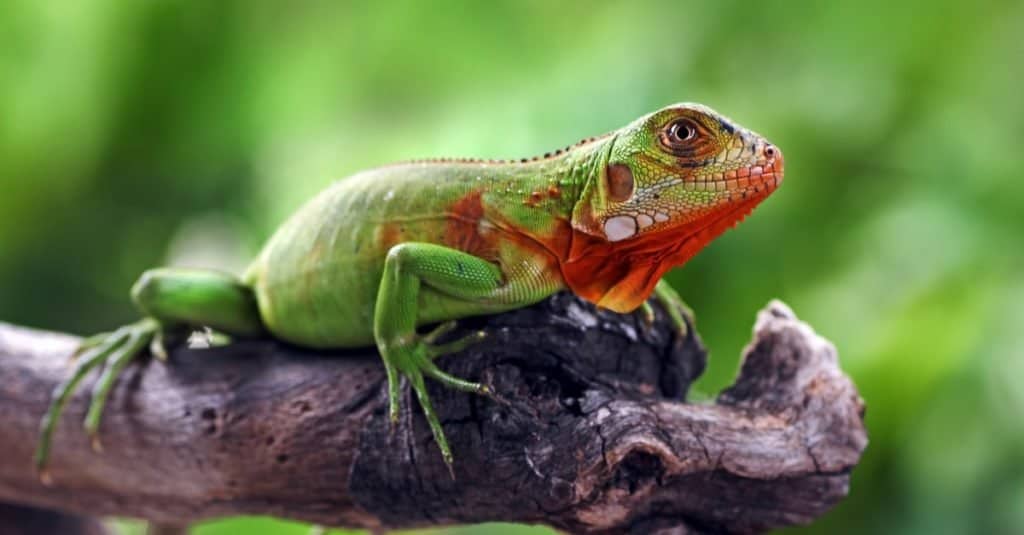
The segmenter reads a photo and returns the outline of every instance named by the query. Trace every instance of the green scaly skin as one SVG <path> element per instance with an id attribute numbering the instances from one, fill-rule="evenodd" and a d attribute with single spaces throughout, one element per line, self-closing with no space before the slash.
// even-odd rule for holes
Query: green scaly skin
<path id="1" fill-rule="evenodd" d="M 453 456 L 425 388 L 425 376 L 462 391 L 488 394 L 487 386 L 448 375 L 435 364 L 436 357 L 457 352 L 486 335 L 481 332 L 444 344 L 437 343 L 457 319 L 525 307 L 565 288 L 602 307 L 625 313 L 642 307 L 648 321 L 654 316 L 647 299 L 653 292 L 680 330 L 685 330 L 690 311 L 661 277 L 672 266 L 681 265 L 714 238 L 739 221 L 782 182 L 782 153 L 761 137 L 701 105 L 680 103 L 649 114 L 618 130 L 538 158 L 517 161 L 439 160 L 391 165 L 363 172 L 338 182 L 310 201 L 280 227 L 242 278 L 201 270 L 166 268 L 147 271 L 134 286 L 132 296 L 145 319 L 84 341 L 73 374 L 55 390 L 52 405 L 43 421 L 36 463 L 43 474 L 54 428 L 69 395 L 90 370 L 103 366 L 84 425 L 99 450 L 98 432 L 104 404 L 119 372 L 148 346 L 154 355 L 165 358 L 164 339 L 201 326 L 235 337 L 268 335 L 310 348 L 378 347 L 386 370 L 392 423 L 399 417 L 402 377 L 413 387 L 444 459 L 451 469 Z M 421 335 L 416 327 L 441 322 L 434 330 Z"/>

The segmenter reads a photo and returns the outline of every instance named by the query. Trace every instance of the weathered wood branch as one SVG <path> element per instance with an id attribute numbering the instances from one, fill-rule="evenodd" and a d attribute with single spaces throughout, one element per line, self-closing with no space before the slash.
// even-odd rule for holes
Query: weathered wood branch
<path id="1" fill-rule="evenodd" d="M 405 527 L 499 520 L 547 524 L 573 532 L 703 533 L 759 531 L 812 521 L 847 495 L 850 474 L 866 444 L 862 400 L 838 366 L 835 350 L 778 301 L 761 311 L 737 380 L 712 403 L 692 404 L 681 401 L 693 380 L 703 371 L 706 354 L 696 334 L 678 339 L 661 314 L 650 329 L 638 317 L 603 312 L 562 293 L 531 308 L 463 322 L 466 328 L 486 328 L 490 338 L 462 354 L 445 358 L 441 364 L 454 374 L 491 383 L 506 403 L 434 387 L 430 389 L 456 454 L 455 481 L 450 478 L 421 415 L 407 397 L 402 422 L 389 433 L 382 368 L 375 353 L 365 350 L 329 354 L 304 351 L 269 340 L 242 342 L 215 349 L 176 349 L 169 363 L 146 361 L 129 369 L 115 388 L 102 427 L 104 454 L 94 453 L 81 429 L 92 377 L 70 403 L 54 440 L 51 486 L 42 486 L 30 463 L 39 421 L 53 387 L 68 373 L 67 359 L 78 339 L 0 324 L 0 501 L 83 514 L 133 516 L 174 524 L 224 515 L 265 514 L 330 525 L 376 528 Z"/>

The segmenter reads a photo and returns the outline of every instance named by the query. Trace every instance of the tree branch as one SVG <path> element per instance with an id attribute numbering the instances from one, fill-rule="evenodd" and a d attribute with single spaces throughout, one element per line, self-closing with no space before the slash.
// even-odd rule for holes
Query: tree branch
<path id="1" fill-rule="evenodd" d="M 374 528 L 405 527 L 499 520 L 547 524 L 574 532 L 754 532 L 813 521 L 847 494 L 850 473 L 866 444 L 862 402 L 850 380 L 839 370 L 835 348 L 798 320 L 784 304 L 774 301 L 760 313 L 737 382 L 710 404 L 680 402 L 705 365 L 706 354 L 696 334 L 678 340 L 661 312 L 650 329 L 638 317 L 602 312 L 564 293 L 530 308 L 461 322 L 466 329 L 485 328 L 490 338 L 462 354 L 444 359 L 441 365 L 456 375 L 492 384 L 506 403 L 430 386 L 456 456 L 455 481 L 450 478 L 421 415 L 407 396 L 400 424 L 389 433 L 382 365 L 372 350 L 314 353 L 269 340 L 239 342 L 222 348 L 175 350 L 169 364 L 148 360 L 129 369 L 115 387 L 101 429 L 105 453 L 95 454 L 81 428 L 92 377 L 70 403 L 54 440 L 51 487 L 40 484 L 30 462 L 39 422 L 54 386 L 68 373 L 67 359 L 78 339 L 0 324 L 0 500 L 84 514 L 131 516 L 172 523 L 236 514 L 273 515 L 328 525 Z"/>

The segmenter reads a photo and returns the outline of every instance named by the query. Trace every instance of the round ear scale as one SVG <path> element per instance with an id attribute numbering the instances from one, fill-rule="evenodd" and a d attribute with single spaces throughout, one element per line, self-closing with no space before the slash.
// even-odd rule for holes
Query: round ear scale
<path id="1" fill-rule="evenodd" d="M 632 196 L 634 189 L 634 179 L 633 174 L 629 166 L 625 164 L 609 164 L 606 169 L 605 178 L 606 182 L 608 199 L 614 202 L 624 202 Z"/>

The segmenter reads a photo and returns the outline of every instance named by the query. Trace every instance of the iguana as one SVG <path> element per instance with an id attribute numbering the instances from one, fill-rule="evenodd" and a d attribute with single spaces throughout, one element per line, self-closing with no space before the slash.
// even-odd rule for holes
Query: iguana
<path id="1" fill-rule="evenodd" d="M 436 357 L 458 352 L 486 334 L 481 332 L 446 343 L 438 342 L 461 318 L 523 308 L 565 288 L 598 306 L 626 314 L 641 307 L 649 319 L 652 313 L 646 299 L 654 293 L 679 329 L 686 329 L 685 305 L 661 277 L 672 267 L 681 265 L 722 232 L 738 223 L 779 186 L 783 178 L 783 155 L 775 145 L 703 105 L 677 103 L 642 117 L 620 129 L 529 160 L 439 159 L 387 165 L 338 181 L 302 207 L 276 231 L 241 278 L 213 271 L 161 267 L 144 273 L 130 292 L 144 320 L 83 340 L 71 375 L 58 386 L 43 421 L 35 461 L 44 475 L 53 430 L 72 391 L 91 370 L 102 367 L 83 426 L 96 447 L 104 403 L 119 373 L 147 347 L 157 358 L 166 358 L 165 337 L 201 326 L 233 337 L 270 336 L 307 348 L 341 348 L 376 345 L 386 369 L 390 421 L 398 421 L 403 376 L 413 389 L 445 462 L 451 467 L 453 456 L 425 387 L 425 377 L 462 391 L 490 394 L 487 386 L 450 375 L 435 364 Z M 417 327 L 440 324 L 422 335 Z"/>

